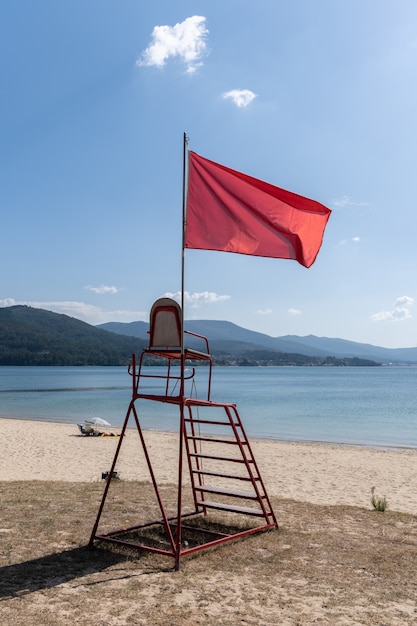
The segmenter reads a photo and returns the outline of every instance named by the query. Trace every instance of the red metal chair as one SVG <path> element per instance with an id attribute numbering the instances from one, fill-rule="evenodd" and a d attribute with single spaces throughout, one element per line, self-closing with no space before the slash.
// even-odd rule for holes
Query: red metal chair
<path id="1" fill-rule="evenodd" d="M 149 345 L 141 354 L 137 373 L 133 366 L 129 372 L 135 376 L 135 389 L 137 395 L 141 395 L 139 386 L 143 378 L 160 379 L 165 380 L 165 396 L 173 395 L 176 389 L 179 395 L 184 395 L 183 389 L 181 392 L 181 370 L 178 375 L 172 372 L 172 365 L 176 362 L 184 369 L 186 362 L 201 361 L 207 361 L 209 368 L 208 385 L 206 399 L 210 400 L 212 368 L 212 360 L 209 347 L 208 339 L 201 335 L 185 330 L 182 334 L 182 317 L 180 305 L 174 300 L 170 298 L 160 298 L 152 306 L 150 316 Z M 158 358 L 166 361 L 167 369 L 164 375 L 143 372 L 143 368 L 145 357 L 150 355 L 154 358 Z M 195 376 L 194 368 L 184 374 L 184 380 L 190 380 Z M 200 347 L 200 343 L 202 350 L 197 350 L 194 346 Z M 192 345 L 186 343 L 191 339 Z"/>

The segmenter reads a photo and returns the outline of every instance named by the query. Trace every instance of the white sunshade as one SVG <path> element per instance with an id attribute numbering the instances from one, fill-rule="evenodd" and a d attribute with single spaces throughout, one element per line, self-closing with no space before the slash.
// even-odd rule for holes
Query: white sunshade
<path id="1" fill-rule="evenodd" d="M 92 417 L 94 418 L 88 418 L 84 420 L 86 424 L 91 424 L 99 426 L 110 426 L 111 424 L 105 420 L 101 418 L 97 417 Z"/>

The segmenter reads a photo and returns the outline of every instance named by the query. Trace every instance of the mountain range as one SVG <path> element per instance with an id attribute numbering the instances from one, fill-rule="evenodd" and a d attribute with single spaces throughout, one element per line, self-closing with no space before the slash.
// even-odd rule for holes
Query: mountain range
<path id="1" fill-rule="evenodd" d="M 241 354 L 254 351 L 265 350 L 285 353 L 289 354 L 293 353 L 320 358 L 332 357 L 339 358 L 355 358 L 371 360 L 381 363 L 417 363 L 417 347 L 392 349 L 337 338 L 319 337 L 312 335 L 304 336 L 288 335 L 276 337 L 243 328 L 231 322 L 211 320 L 186 320 L 185 327 L 189 331 L 208 337 L 212 354 L 219 353 Z M 115 333 L 132 336 L 145 340 L 148 336 L 149 324 L 141 321 L 127 323 L 111 322 L 99 325 L 99 328 Z"/>
<path id="2" fill-rule="evenodd" d="M 149 325 L 141 321 L 128 323 L 110 322 L 96 327 L 69 316 L 26 306 L 0 307 L 0 365 L 128 365 L 133 352 L 140 353 L 147 344 Z M 333 339 L 311 335 L 304 337 L 289 335 L 275 338 L 265 334 L 249 330 L 227 321 L 201 320 L 189 320 L 184 323 L 187 330 L 208 337 L 214 363 L 226 365 L 372 365 L 384 363 L 417 363 L 417 348 L 390 349 L 338 339 Z M 195 343 L 189 346 L 201 349 L 201 345 Z"/>

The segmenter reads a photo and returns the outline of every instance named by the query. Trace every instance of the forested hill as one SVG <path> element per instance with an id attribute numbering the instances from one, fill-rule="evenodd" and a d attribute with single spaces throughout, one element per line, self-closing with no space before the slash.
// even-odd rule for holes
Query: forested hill
<path id="1" fill-rule="evenodd" d="M 130 361 L 133 352 L 140 352 L 145 344 L 142 339 L 120 335 L 100 329 L 68 316 L 26 306 L 13 306 L 0 309 L 0 365 L 59 365 L 63 366 L 88 365 L 127 365 Z"/>

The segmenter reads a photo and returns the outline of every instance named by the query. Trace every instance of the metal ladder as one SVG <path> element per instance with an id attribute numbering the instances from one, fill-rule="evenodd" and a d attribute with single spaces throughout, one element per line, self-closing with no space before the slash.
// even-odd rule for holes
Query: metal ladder
<path id="1" fill-rule="evenodd" d="M 184 438 L 195 505 L 197 510 L 206 514 L 208 509 L 214 509 L 261 518 L 265 520 L 267 526 L 278 526 L 277 522 L 260 473 L 238 412 L 235 405 L 187 399 L 184 420 Z"/>

